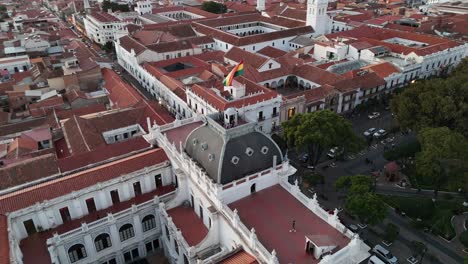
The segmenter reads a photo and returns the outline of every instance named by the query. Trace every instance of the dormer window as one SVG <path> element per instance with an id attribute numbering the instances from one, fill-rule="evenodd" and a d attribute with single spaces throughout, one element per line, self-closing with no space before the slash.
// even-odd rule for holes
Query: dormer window
<path id="1" fill-rule="evenodd" d="M 201 145 L 202 152 L 203 151 L 204 151 L 208 149 L 208 144 L 205 142 L 204 141 Z"/>
<path id="2" fill-rule="evenodd" d="M 209 161 L 213 161 L 215 159 L 215 155 L 212 153 L 211 152 L 208 156 Z"/>
<path id="3" fill-rule="evenodd" d="M 261 153 L 265 155 L 267 154 L 269 149 L 267 148 L 269 147 L 263 146 L 261 149 Z"/>
<path id="4" fill-rule="evenodd" d="M 240 159 L 236 156 L 233 156 L 231 160 L 231 162 L 235 165 L 237 165 Z"/>
<path id="5" fill-rule="evenodd" d="M 254 152 L 254 150 L 252 148 L 248 147 L 247 147 L 245 152 L 248 156 L 252 156 Z"/>
<path id="6" fill-rule="evenodd" d="M 194 138 L 192 141 L 192 142 L 194 146 L 198 144 L 198 139 Z"/>

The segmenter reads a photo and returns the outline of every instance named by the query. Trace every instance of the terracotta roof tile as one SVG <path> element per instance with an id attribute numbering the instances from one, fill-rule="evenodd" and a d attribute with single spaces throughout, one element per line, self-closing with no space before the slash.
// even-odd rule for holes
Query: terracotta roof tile
<path id="1" fill-rule="evenodd" d="M 258 262 L 254 257 L 245 251 L 243 250 L 241 250 L 223 260 L 218 263 L 221 264 L 257 264 Z"/>
<path id="2" fill-rule="evenodd" d="M 265 56 L 271 58 L 277 58 L 283 56 L 287 54 L 288 53 L 284 51 L 273 47 L 271 46 L 266 46 L 266 47 L 258 51 L 257 53 Z"/>
<path id="3" fill-rule="evenodd" d="M 0 214 L 11 212 L 36 204 L 35 203 L 53 199 L 85 188 L 96 184 L 99 182 L 104 182 L 126 174 L 168 161 L 168 157 L 161 148 L 153 149 L 134 155 L 105 164 L 98 166 L 94 168 L 76 173 L 30 187 L 24 189 L 0 196 Z"/>
<path id="4" fill-rule="evenodd" d="M 2 190 L 37 180 L 54 175 L 59 173 L 59 171 L 55 156 L 54 154 L 47 154 L 20 162 L 5 166 L 0 168 L 0 190 Z"/>

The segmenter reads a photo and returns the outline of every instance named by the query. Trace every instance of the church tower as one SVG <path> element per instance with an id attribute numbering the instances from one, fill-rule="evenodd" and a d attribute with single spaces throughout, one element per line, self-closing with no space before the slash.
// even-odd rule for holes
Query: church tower
<path id="1" fill-rule="evenodd" d="M 261 12 L 264 11 L 265 11 L 265 1 L 267 0 L 257 0 L 257 5 L 256 9 Z"/>
<path id="2" fill-rule="evenodd" d="M 315 32 L 314 35 L 328 34 L 330 19 L 327 14 L 328 0 L 307 0 L 307 15 L 306 24 L 307 26 L 311 25 Z"/>
<path id="3" fill-rule="evenodd" d="M 86 14 L 87 13 L 88 13 L 91 7 L 89 2 L 88 0 L 84 0 L 83 3 L 83 8 Z"/>

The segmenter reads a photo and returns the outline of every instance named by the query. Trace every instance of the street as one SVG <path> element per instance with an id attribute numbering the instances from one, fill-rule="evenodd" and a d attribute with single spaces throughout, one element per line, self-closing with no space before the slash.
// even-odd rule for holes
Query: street
<path id="1" fill-rule="evenodd" d="M 345 197 L 344 193 L 337 192 L 334 187 L 334 183 L 340 176 L 361 174 L 368 175 L 375 171 L 381 170 L 388 161 L 383 157 L 384 147 L 390 145 L 380 140 L 373 140 L 368 148 L 362 151 L 351 155 L 345 155 L 344 161 L 336 161 L 323 157 L 317 166 L 315 172 L 324 176 L 326 183 L 318 185 L 314 188 L 308 188 L 302 192 L 311 197 L 316 192 L 322 207 L 327 210 L 344 207 Z M 429 248 L 423 263 L 462 263 L 464 253 L 434 235 L 421 232 L 410 226 L 408 219 L 390 210 L 388 217 L 384 222 L 378 225 L 359 230 L 360 236 L 372 247 L 377 244 L 382 244 L 382 238 L 380 234 L 384 232 L 386 224 L 391 222 L 400 228 L 400 234 L 398 238 L 389 248 L 394 255 L 398 257 L 400 263 L 407 263 L 406 259 L 412 255 L 410 248 L 411 242 L 415 240 L 423 242 Z M 383 128 L 388 131 L 392 126 L 393 119 L 389 111 L 381 109 L 379 118 L 369 119 L 365 113 L 348 118 L 357 134 L 362 136 L 364 131 L 372 127 L 379 129 Z M 415 195 L 429 197 L 434 194 L 430 191 L 420 191 L 409 189 L 396 189 L 392 185 L 377 186 L 378 193 L 409 196 Z M 293 149 L 287 153 L 290 161 L 298 170 L 291 180 L 297 179 L 301 182 L 304 173 L 311 172 L 304 163 L 298 160 L 298 155 Z M 414 134 L 405 134 L 398 133 L 387 135 L 394 138 L 393 144 L 400 145 L 414 140 Z M 359 223 L 341 211 L 340 218 L 346 226 Z M 373 162 L 366 164 L 366 158 Z M 373 109 L 368 112 L 377 111 Z"/>

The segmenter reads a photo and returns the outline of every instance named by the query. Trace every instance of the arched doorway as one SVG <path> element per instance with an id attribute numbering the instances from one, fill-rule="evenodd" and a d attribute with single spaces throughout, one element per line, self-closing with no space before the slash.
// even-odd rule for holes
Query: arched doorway
<path id="1" fill-rule="evenodd" d="M 250 193 L 252 194 L 256 192 L 256 183 L 255 183 L 251 185 L 250 189 Z"/>

